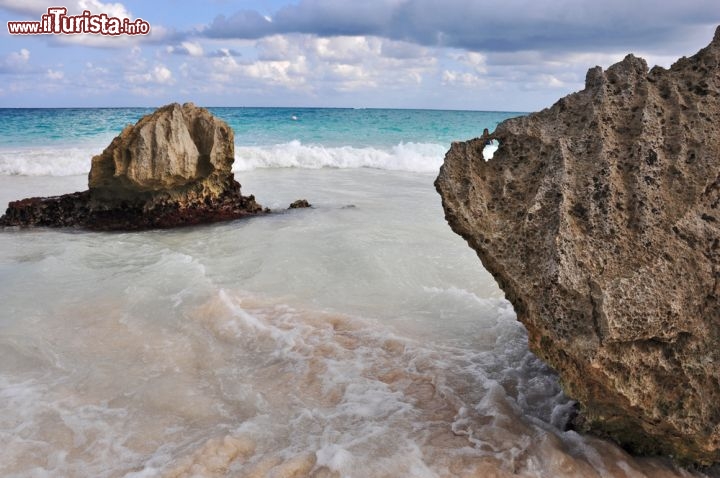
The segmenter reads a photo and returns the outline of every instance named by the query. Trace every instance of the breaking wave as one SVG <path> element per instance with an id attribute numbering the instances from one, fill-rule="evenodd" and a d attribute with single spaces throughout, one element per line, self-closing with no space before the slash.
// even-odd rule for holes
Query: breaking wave
<path id="1" fill-rule="evenodd" d="M 91 158 L 102 151 L 103 146 L 61 147 L 43 146 L 39 147 L 11 148 L 0 148 L 0 175 L 11 176 L 68 176 L 86 174 L 90 171 Z"/>
<path id="2" fill-rule="evenodd" d="M 269 146 L 248 146 L 236 147 L 236 160 L 234 169 L 239 171 L 260 168 L 289 168 L 287 167 L 314 169 L 325 168 L 372 168 L 390 170 L 425 172 L 436 172 L 442 163 L 447 147 L 441 144 L 429 143 L 401 143 L 386 149 L 371 147 L 354 147 L 350 146 L 328 147 L 303 143 L 294 140 L 287 143 Z"/>
<path id="3" fill-rule="evenodd" d="M 236 146 L 234 171 L 245 171 L 260 168 L 301 168 L 306 169 L 337 168 L 341 169 L 364 168 L 418 172 L 436 172 L 442 164 L 447 147 L 437 143 L 401 143 L 388 148 L 343 146 L 330 147 L 312 144 L 304 144 L 296 139 L 287 143 L 262 146 Z M 6 148 L 0 149 L 0 175 L 45 176 L 69 176 L 89 173 L 91 157 L 102 152 L 103 147 L 98 145 L 77 147 L 48 147 Z"/>

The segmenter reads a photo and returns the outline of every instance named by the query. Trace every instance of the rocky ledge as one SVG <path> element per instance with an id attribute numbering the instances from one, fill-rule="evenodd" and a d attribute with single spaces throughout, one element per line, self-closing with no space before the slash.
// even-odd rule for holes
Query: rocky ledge
<path id="1" fill-rule="evenodd" d="M 599 66 L 588 71 L 585 89 L 561 99 L 549 109 L 501 123 L 491 137 L 500 141 L 500 148 L 489 161 L 482 160 L 483 138 L 451 145 L 436 182 L 449 225 L 469 243 L 498 282 L 528 330 L 530 348 L 558 371 L 566 393 L 579 401 L 580 411 L 574 426 L 615 440 L 634 452 L 671 455 L 683 462 L 707 465 L 720 461 L 720 27 L 710 45 L 690 58 L 682 58 L 668 70 L 656 66 L 649 72 L 645 61 L 630 55 L 604 72 Z"/>
<path id="2" fill-rule="evenodd" d="M 132 230 L 175 227 L 234 219 L 264 212 L 253 196 L 243 196 L 231 170 L 234 159 L 234 136 L 231 128 L 208 111 L 189 103 L 182 105 L 175 103 L 161 108 L 124 129 L 101 154 L 93 157 L 87 191 L 47 198 L 32 198 L 11 202 L 5 215 L 0 218 L 0 226 L 79 227 L 98 230 Z"/>

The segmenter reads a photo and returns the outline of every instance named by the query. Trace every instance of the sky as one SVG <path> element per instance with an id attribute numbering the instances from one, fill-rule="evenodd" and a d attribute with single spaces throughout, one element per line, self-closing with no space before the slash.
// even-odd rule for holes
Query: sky
<path id="1" fill-rule="evenodd" d="M 529 112 L 547 107 L 563 96 L 583 88 L 586 70 L 597 65 L 606 68 L 631 52 L 646 59 L 649 65 L 669 67 L 676 58 L 691 55 L 709 43 L 720 20 L 718 0 L 452 0 L 220 0 L 186 1 L 173 0 L 104 2 L 100 0 L 0 0 L 0 107 L 74 107 L 157 106 L 175 101 L 191 101 L 204 106 L 258 106 L 456 109 Z M 65 6 L 70 14 L 90 13 L 147 21 L 152 28 L 148 36 L 52 35 L 10 35 L 7 21 L 39 20 L 50 6 Z"/>

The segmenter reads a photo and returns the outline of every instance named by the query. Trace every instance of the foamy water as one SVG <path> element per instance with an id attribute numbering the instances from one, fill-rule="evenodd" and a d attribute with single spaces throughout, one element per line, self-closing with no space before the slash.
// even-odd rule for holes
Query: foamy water
<path id="1" fill-rule="evenodd" d="M 297 139 L 286 143 L 261 146 L 236 146 L 233 170 L 239 172 L 260 168 L 303 168 L 307 169 L 330 168 L 370 168 L 399 171 L 418 172 L 436 172 L 442 164 L 447 147 L 441 144 L 429 143 L 401 143 L 388 148 L 341 146 L 333 147 L 314 144 L 304 144 Z M 0 175 L 45 176 L 69 176 L 89 173 L 90 158 L 104 150 L 101 144 L 92 144 L 79 146 L 10 147 L 0 148 Z M 497 150 L 497 144 L 487 147 L 486 160 Z"/>
<path id="2" fill-rule="evenodd" d="M 90 159 L 95 155 L 100 153 L 104 148 L 101 144 L 92 144 L 77 146 L 0 147 L 0 175 L 5 176 L 70 176 L 90 173 Z"/>
<path id="3" fill-rule="evenodd" d="M 446 147 L 439 144 L 402 143 L 387 149 L 381 149 L 374 147 L 353 147 L 349 146 L 329 147 L 318 145 L 304 145 L 299 140 L 287 143 L 267 147 L 256 147 L 244 146 L 236 148 L 236 160 L 234 166 L 236 171 L 264 168 L 294 167 L 315 169 L 324 167 L 339 168 L 373 168 L 391 170 L 422 172 L 436 172 L 442 163 Z"/>
<path id="4" fill-rule="evenodd" d="M 0 475 L 18 477 L 92 476 L 97 477 L 409 477 L 574 476 L 663 477 L 703 475 L 677 469 L 668 460 L 630 457 L 615 445 L 563 429 L 573 404 L 561 393 L 556 376 L 528 351 L 525 332 L 498 287 L 463 240 L 449 230 L 432 183 L 435 174 L 374 169 L 316 169 L 278 168 L 247 170 L 238 175 L 245 193 L 254 193 L 263 205 L 278 209 L 303 196 L 316 207 L 207 227 L 125 234 L 41 230 L 0 232 Z M 0 201 L 84 189 L 86 176 L 0 176 Z M 255 169 L 268 159 L 257 154 Z"/>

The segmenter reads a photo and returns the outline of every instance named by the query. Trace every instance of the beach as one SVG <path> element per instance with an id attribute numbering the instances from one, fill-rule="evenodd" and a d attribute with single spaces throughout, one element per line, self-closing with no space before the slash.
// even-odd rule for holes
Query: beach
<path id="1" fill-rule="evenodd" d="M 4 230 L 0 236 L 0 442 L 1 476 L 340 476 L 344 477 L 559 476 L 671 477 L 705 475 L 679 469 L 667 459 L 632 457 L 611 443 L 565 429 L 575 404 L 562 393 L 556 374 L 528 351 L 527 334 L 498 286 L 463 239 L 451 232 L 432 184 L 451 140 L 470 138 L 518 113 L 452 111 L 259 108 L 210 108 L 235 129 L 236 180 L 274 214 L 212 225 L 134 233 L 99 233 L 68 229 Z M 0 203 L 85 189 L 91 159 L 124 127 L 151 109 L 0 110 Z M 308 199 L 313 208 L 288 211 L 284 208 L 298 198 Z"/>

